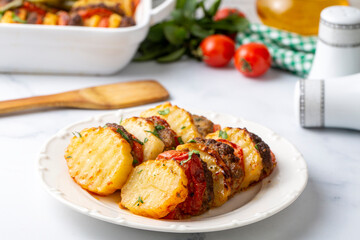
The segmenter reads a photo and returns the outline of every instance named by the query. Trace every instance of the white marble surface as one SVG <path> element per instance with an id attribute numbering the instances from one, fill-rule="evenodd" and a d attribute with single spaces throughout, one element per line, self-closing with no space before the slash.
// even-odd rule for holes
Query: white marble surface
<path id="1" fill-rule="evenodd" d="M 1 157 L 0 180 L 1 184 L 0 203 L 0 229 L 1 239 L 154 239 L 277 239 L 358 239 L 358 223 L 360 216 L 360 132 L 345 130 L 307 130 L 300 127 L 293 113 L 293 90 L 297 78 L 284 72 L 271 70 L 263 78 L 256 80 L 246 79 L 231 67 L 223 69 L 211 69 L 198 62 L 184 61 L 168 65 L 159 65 L 155 63 L 133 63 L 116 76 L 106 77 L 85 77 L 34 75 L 0 75 L 0 100 L 46 94 L 102 84 L 138 79 L 157 79 L 169 90 L 172 102 L 184 107 L 211 110 L 240 116 L 267 126 L 294 143 L 304 156 L 309 168 L 309 182 L 304 192 L 296 202 L 278 214 L 263 221 L 244 227 L 227 231 L 202 234 L 174 234 L 143 231 L 114 225 L 91 218 L 71 210 L 48 195 L 42 188 L 34 169 L 37 154 L 42 144 L 62 127 L 71 123 L 106 111 L 73 110 L 69 109 L 38 111 L 0 117 L 0 141 Z"/>

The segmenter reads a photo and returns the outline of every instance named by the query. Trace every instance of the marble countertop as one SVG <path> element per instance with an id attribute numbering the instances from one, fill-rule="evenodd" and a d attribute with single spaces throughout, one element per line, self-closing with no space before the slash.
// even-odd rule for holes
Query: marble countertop
<path id="1" fill-rule="evenodd" d="M 237 71 L 230 67 L 223 69 L 210 69 L 197 61 L 184 61 L 164 66 L 154 63 L 132 63 L 118 75 L 107 77 L 81 77 L 65 76 L 0 74 L 0 100 L 33 96 L 53 93 L 91 86 L 137 79 L 156 79 L 168 89 L 171 95 L 171 101 L 185 108 L 210 110 L 230 114 L 263 124 L 289 140 L 302 152 L 309 168 L 309 182 L 304 192 L 291 206 L 266 220 L 240 228 L 221 232 L 194 234 L 175 234 L 152 232 L 127 228 L 96 220 L 71 210 L 54 199 L 43 190 L 35 170 L 35 162 L 41 145 L 60 129 L 69 124 L 106 111 L 68 109 L 37 111 L 0 117 L 0 130 L 1 162 L 0 175 L 1 189 L 0 211 L 1 239 L 144 239 L 271 239 L 355 239 L 358 234 L 358 221 L 360 217 L 360 158 L 360 133 L 355 131 L 327 129 L 310 130 L 301 128 L 294 116 L 293 89 L 298 78 L 284 72 L 272 69 L 260 79 L 253 80 L 242 77 Z"/>

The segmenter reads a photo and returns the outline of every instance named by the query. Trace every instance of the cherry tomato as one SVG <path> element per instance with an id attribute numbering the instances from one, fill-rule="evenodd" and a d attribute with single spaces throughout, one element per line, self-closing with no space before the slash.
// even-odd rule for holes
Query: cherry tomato
<path id="1" fill-rule="evenodd" d="M 183 168 L 188 179 L 188 196 L 185 201 L 179 204 L 176 209 L 164 218 L 171 219 L 177 219 L 181 218 L 181 215 L 196 215 L 200 214 L 203 209 L 202 207 L 207 184 L 206 182 L 205 173 L 200 157 L 195 154 L 189 155 L 189 152 L 182 152 L 174 150 L 169 150 L 158 155 L 157 159 L 164 160 L 174 160 L 181 164 Z"/>
<path id="2" fill-rule="evenodd" d="M 251 77 L 255 77 L 263 75 L 270 67 L 271 63 L 271 56 L 266 46 L 262 44 L 258 43 L 250 43 L 241 46 L 237 49 L 235 55 L 234 59 L 234 63 L 236 67 L 240 72 L 246 76 Z"/>
<path id="3" fill-rule="evenodd" d="M 215 34 L 210 36 L 206 38 L 201 42 L 200 47 L 202 52 L 203 60 L 207 65 L 214 67 L 223 67 L 227 65 L 231 60 L 234 55 L 235 51 L 235 44 L 233 40 L 227 36 L 218 34 Z"/>
<path id="4" fill-rule="evenodd" d="M 237 15 L 244 18 L 246 17 L 244 13 L 235 8 L 224 8 L 219 10 L 218 10 L 215 15 L 214 18 L 215 21 L 218 21 L 226 18 L 230 15 Z"/>

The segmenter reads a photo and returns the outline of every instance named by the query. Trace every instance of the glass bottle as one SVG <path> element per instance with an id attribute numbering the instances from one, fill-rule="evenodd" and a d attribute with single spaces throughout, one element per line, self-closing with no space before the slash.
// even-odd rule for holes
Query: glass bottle
<path id="1" fill-rule="evenodd" d="M 315 35 L 318 33 L 318 29 L 321 11 L 325 8 L 330 6 L 337 5 L 349 5 L 348 0 L 257 0 L 256 6 L 258 15 L 262 22 L 266 25 L 285 30 L 292 32 L 298 33 L 304 35 Z"/>

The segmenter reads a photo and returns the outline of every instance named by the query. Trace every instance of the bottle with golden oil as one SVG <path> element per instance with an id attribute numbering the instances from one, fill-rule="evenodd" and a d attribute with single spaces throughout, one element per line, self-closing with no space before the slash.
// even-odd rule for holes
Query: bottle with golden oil
<path id="1" fill-rule="evenodd" d="M 346 0 L 257 0 L 257 11 L 258 15 L 263 23 L 269 26 L 297 33 L 304 35 L 316 35 L 318 31 L 320 16 L 321 11 L 325 8 L 330 6 L 337 5 L 349 5 L 349 2 Z"/>

